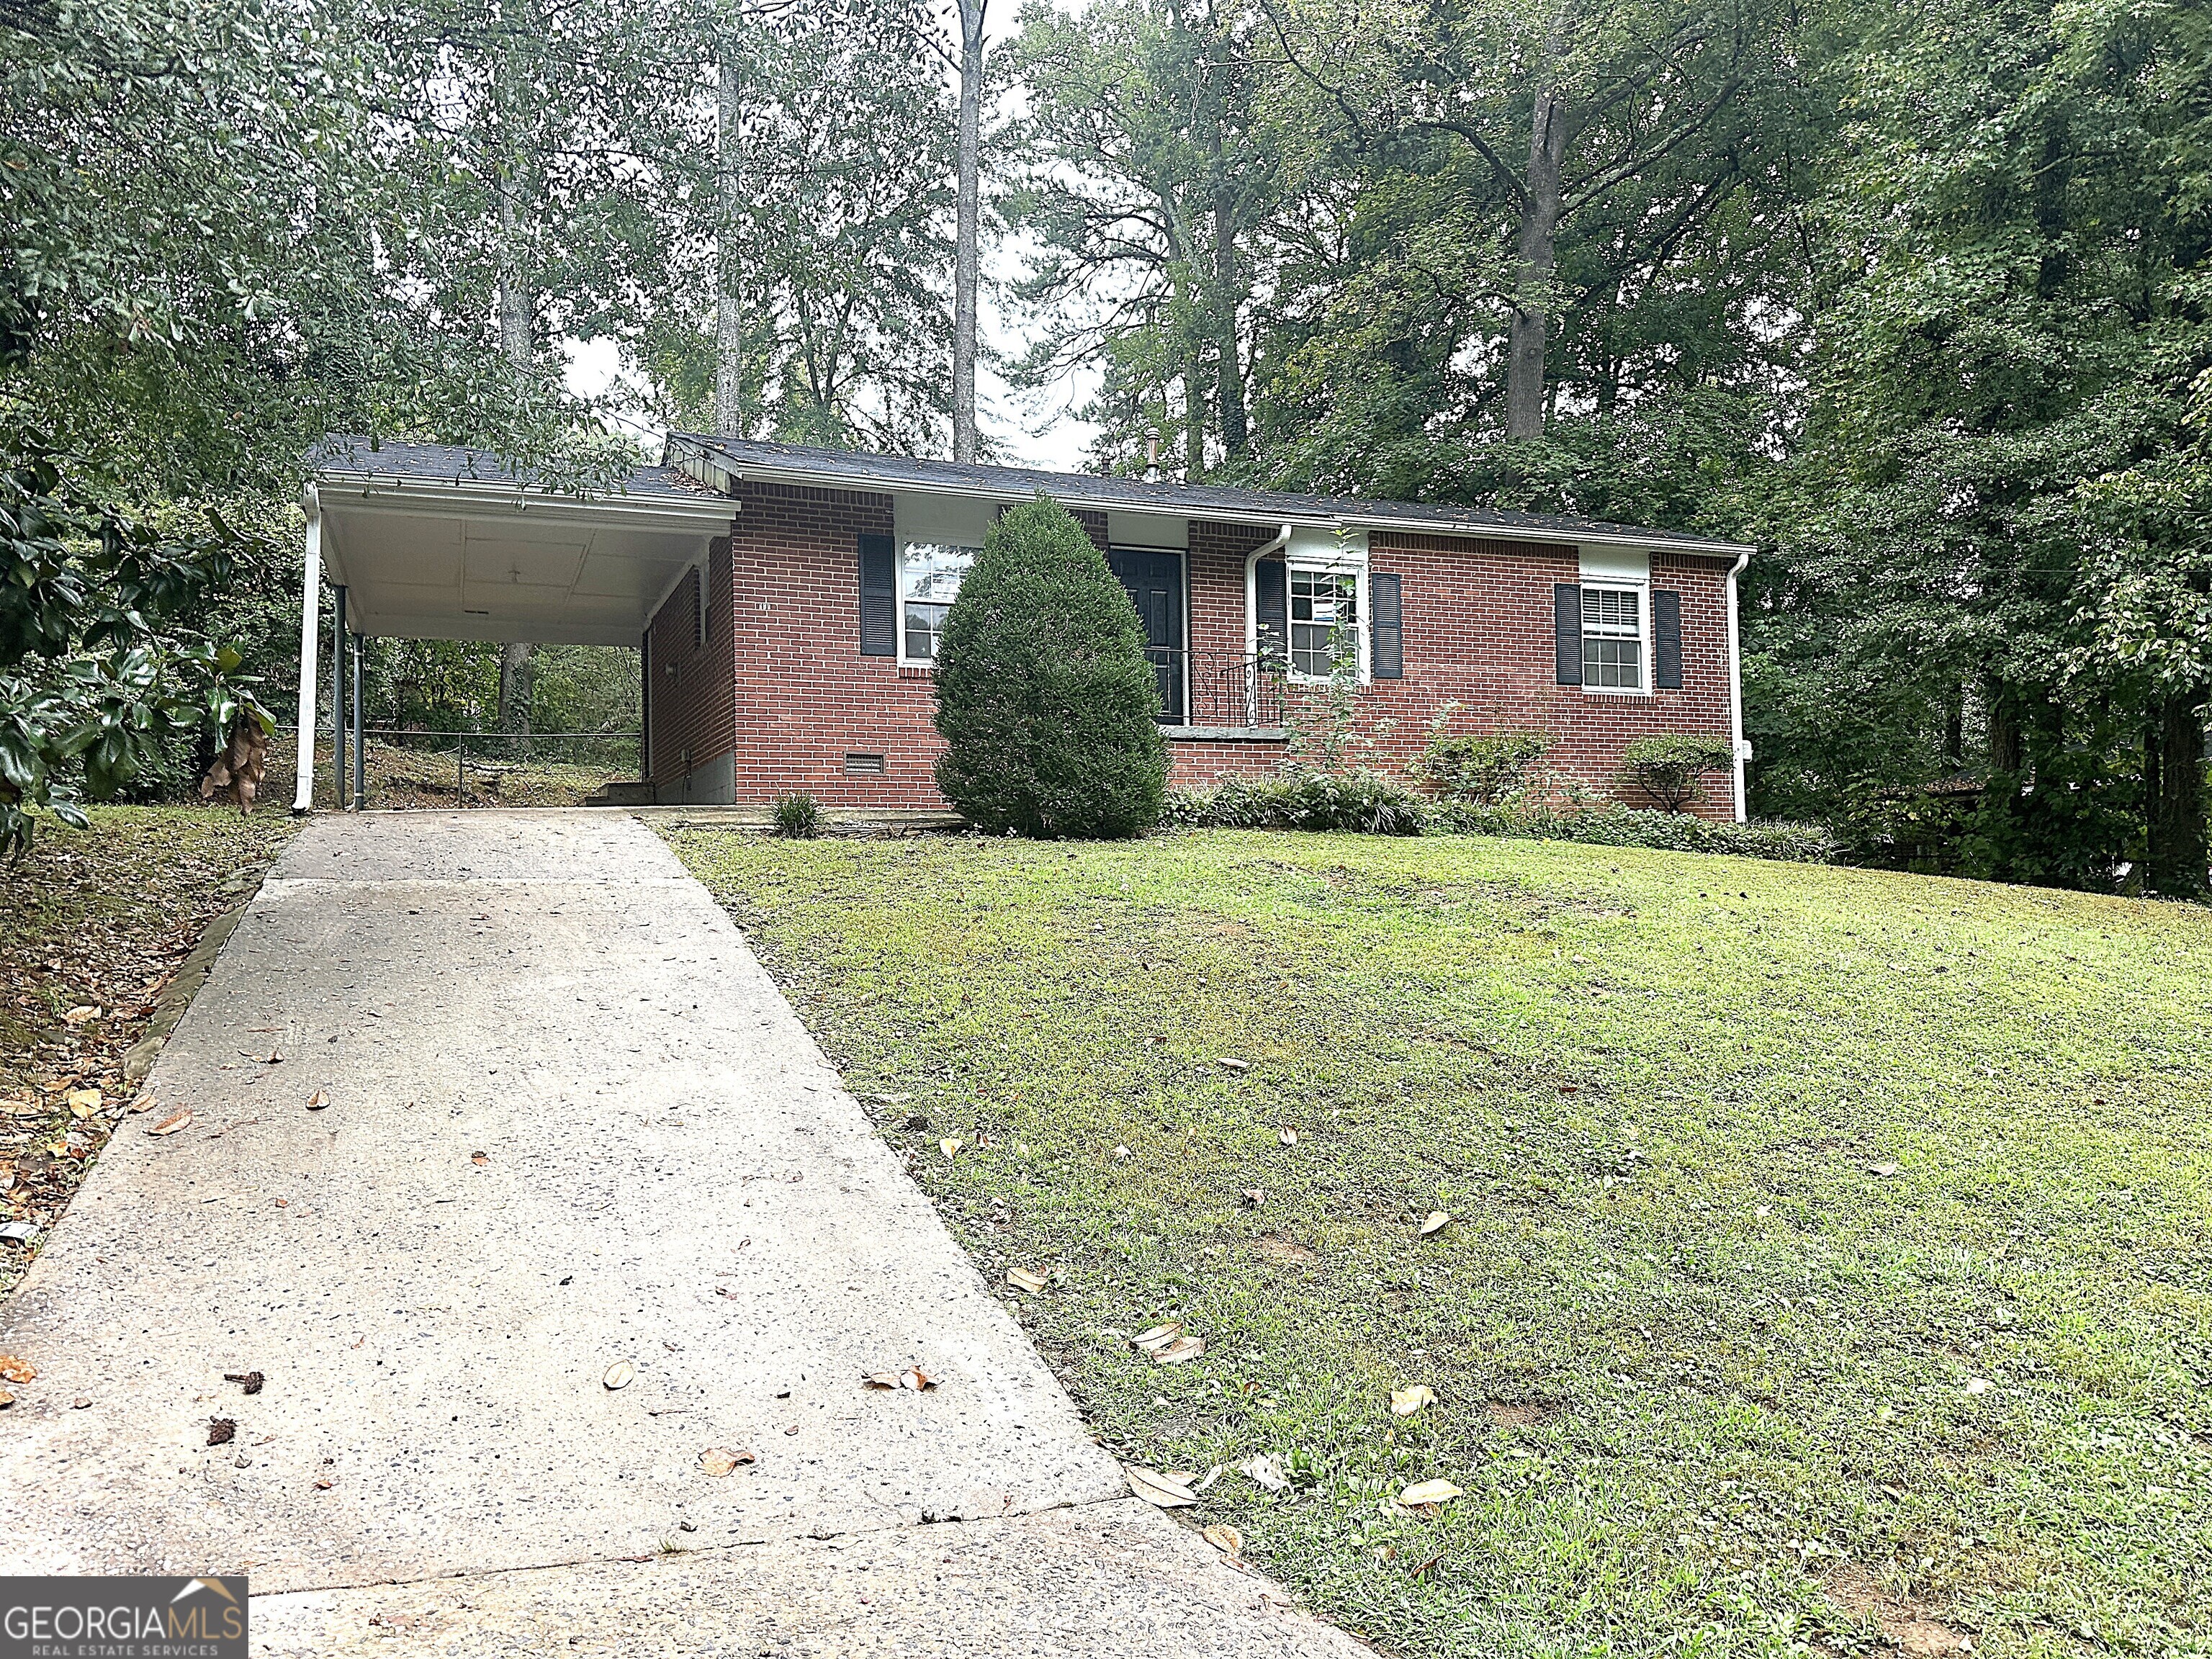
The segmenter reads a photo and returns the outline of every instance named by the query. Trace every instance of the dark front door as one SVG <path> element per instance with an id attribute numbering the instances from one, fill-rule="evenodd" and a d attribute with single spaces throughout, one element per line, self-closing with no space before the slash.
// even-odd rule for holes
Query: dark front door
<path id="1" fill-rule="evenodd" d="M 1171 723 L 1182 724 L 1185 633 L 1183 555 L 1178 551 L 1115 547 L 1109 554 L 1109 566 L 1130 595 L 1145 629 L 1158 682 L 1164 719 Z"/>

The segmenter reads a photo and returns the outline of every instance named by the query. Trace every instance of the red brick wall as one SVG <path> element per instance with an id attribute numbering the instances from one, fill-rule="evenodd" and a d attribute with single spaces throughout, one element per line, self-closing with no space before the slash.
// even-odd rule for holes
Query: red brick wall
<path id="1" fill-rule="evenodd" d="M 1370 568 L 1401 576 L 1404 619 L 1404 678 L 1375 681 L 1363 698 L 1362 733 L 1376 740 L 1360 752 L 1382 769 L 1395 771 L 1420 751 L 1438 709 L 1457 702 L 1449 728 L 1456 732 L 1538 731 L 1556 738 L 1550 763 L 1601 793 L 1621 794 L 1616 775 L 1624 746 L 1637 736 L 1674 732 L 1730 735 L 1725 612 L 1728 559 L 1655 555 L 1651 585 L 1681 593 L 1685 686 L 1639 697 L 1587 691 L 1555 684 L 1553 585 L 1578 580 L 1579 556 L 1572 545 L 1378 532 L 1370 535 Z M 1193 520 L 1190 526 L 1191 649 L 1241 655 L 1245 647 L 1245 559 L 1273 536 L 1268 528 Z M 1203 787 L 1224 775 L 1268 769 L 1283 750 L 1261 744 L 1174 744 L 1173 781 L 1180 787 Z M 1709 780 L 1705 815 L 1733 817 L 1732 781 L 1724 776 Z"/>
<path id="2" fill-rule="evenodd" d="M 1658 554 L 1651 561 L 1651 586 L 1680 593 L 1684 686 L 1640 696 L 1595 692 L 1555 684 L 1554 584 L 1578 580 L 1578 556 L 1573 548 L 1533 543 L 1377 532 L 1370 538 L 1369 568 L 1402 576 L 1405 678 L 1376 683 L 1369 702 L 1376 719 L 1397 721 L 1374 752 L 1401 763 L 1419 752 L 1437 711 L 1448 702 L 1462 705 L 1450 720 L 1453 732 L 1535 731 L 1555 738 L 1548 762 L 1598 792 L 1649 805 L 1622 788 L 1616 777 L 1624 746 L 1640 735 L 1681 732 L 1730 737 L 1730 681 L 1726 653 L 1726 578 L 1731 559 Z M 1733 781 L 1725 775 L 1707 781 L 1711 799 L 1698 810 L 1710 817 L 1733 817 Z"/>
<path id="3" fill-rule="evenodd" d="M 735 708 L 732 630 L 728 624 L 732 571 L 730 539 L 719 538 L 710 543 L 702 592 L 689 576 L 678 582 L 649 625 L 647 670 L 652 676 L 647 781 L 673 788 L 680 786 L 687 769 L 696 773 L 732 748 Z M 700 645 L 696 605 L 702 597 L 709 624 L 704 642 Z"/>
<path id="4" fill-rule="evenodd" d="M 739 804 L 763 804 L 786 792 L 804 791 L 830 807 L 942 810 L 930 769 L 942 745 L 933 727 L 933 701 L 927 672 L 900 668 L 896 658 L 860 654 L 858 538 L 862 533 L 893 533 L 893 503 L 887 495 L 747 483 L 743 484 L 733 543 L 738 697 L 735 798 Z M 847 775 L 847 753 L 881 754 L 886 764 L 882 775 Z"/>
<path id="5" fill-rule="evenodd" d="M 732 623 L 693 653 L 686 583 L 653 622 L 653 777 L 666 782 L 680 747 L 690 746 L 694 762 L 734 747 L 736 800 L 754 805 L 801 789 L 832 807 L 939 808 L 930 769 L 939 751 L 928 674 L 859 653 L 857 550 L 860 533 L 892 533 L 892 505 L 888 495 L 745 483 L 731 544 L 710 562 L 708 604 Z M 1455 701 L 1453 731 L 1539 730 L 1555 738 L 1553 763 L 1595 789 L 1613 793 L 1621 750 L 1633 737 L 1667 731 L 1729 735 L 1729 682 L 1725 651 L 1725 560 L 1660 555 L 1653 559 L 1652 584 L 1681 593 L 1685 688 L 1644 696 L 1612 696 L 1553 684 L 1553 585 L 1577 579 L 1575 549 L 1539 543 L 1377 532 L 1371 537 L 1370 565 L 1402 578 L 1406 678 L 1376 682 L 1363 701 L 1367 730 L 1389 726 L 1364 755 L 1393 771 L 1419 751 L 1437 710 Z M 1190 647 L 1228 659 L 1244 652 L 1244 561 L 1269 528 L 1193 520 L 1190 526 Z M 1267 772 L 1281 760 L 1280 744 L 1172 743 L 1173 782 L 1202 787 L 1229 774 Z M 848 775 L 847 753 L 883 754 L 883 775 Z M 1704 811 L 1720 817 L 1734 811 L 1724 776 Z M 1087 514 L 1085 527 L 1103 541 L 1104 524 Z"/>

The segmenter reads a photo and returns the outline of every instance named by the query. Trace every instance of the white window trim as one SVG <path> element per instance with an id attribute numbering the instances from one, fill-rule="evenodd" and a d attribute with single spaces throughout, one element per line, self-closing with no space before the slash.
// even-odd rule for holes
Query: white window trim
<path id="1" fill-rule="evenodd" d="M 1246 560 L 1245 653 L 1248 660 L 1256 659 L 1259 651 L 1256 581 L 1256 566 L 1264 559 L 1281 556 L 1285 564 L 1285 645 L 1287 653 L 1289 626 L 1289 571 L 1293 568 L 1353 574 L 1357 580 L 1356 601 L 1358 614 L 1355 628 L 1359 659 L 1358 683 L 1363 686 L 1372 684 L 1372 628 L 1370 605 L 1369 553 L 1365 532 L 1328 532 L 1284 524 L 1277 536 L 1249 554 Z M 1285 669 L 1286 682 L 1304 685 L 1328 684 L 1328 678 L 1310 676 Z"/>
<path id="2" fill-rule="evenodd" d="M 1637 597 L 1639 684 L 1635 686 L 1601 686 L 1589 684 L 1586 678 L 1580 689 L 1591 696 L 1647 697 L 1653 696 L 1656 643 L 1652 636 L 1650 580 L 1608 575 L 1591 579 L 1586 576 L 1580 584 L 1583 592 L 1593 590 L 1633 592 Z M 1588 637 L 1578 629 L 1577 643 Z"/>
<path id="3" fill-rule="evenodd" d="M 909 597 L 907 580 L 908 549 L 914 546 L 964 547 L 973 556 L 981 549 L 946 539 L 902 536 L 896 540 L 894 551 L 894 586 L 896 661 L 899 666 L 933 670 L 935 660 L 933 657 L 915 657 L 908 654 L 907 644 L 906 610 Z"/>
<path id="4" fill-rule="evenodd" d="M 1364 559 L 1357 562 L 1308 557 L 1285 559 L 1285 655 L 1290 655 L 1291 629 L 1296 625 L 1291 619 L 1291 580 L 1297 571 L 1353 576 L 1356 613 L 1352 628 L 1358 660 L 1358 683 L 1364 687 L 1371 684 L 1371 621 L 1369 610 L 1368 572 Z M 1290 683 L 1308 685 L 1327 685 L 1334 677 L 1308 673 L 1287 666 L 1285 676 Z"/>

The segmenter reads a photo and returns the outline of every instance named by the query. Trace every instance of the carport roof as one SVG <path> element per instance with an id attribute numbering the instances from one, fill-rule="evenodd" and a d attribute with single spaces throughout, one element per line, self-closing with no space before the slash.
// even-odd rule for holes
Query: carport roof
<path id="1" fill-rule="evenodd" d="M 727 534 L 738 505 L 728 496 L 670 466 L 640 467 L 603 488 L 586 489 L 510 462 L 494 453 L 462 447 L 331 436 L 312 456 L 321 553 L 331 581 L 346 588 L 349 627 L 361 634 L 387 637 L 636 645 L 659 603 L 705 554 L 711 537 Z"/>

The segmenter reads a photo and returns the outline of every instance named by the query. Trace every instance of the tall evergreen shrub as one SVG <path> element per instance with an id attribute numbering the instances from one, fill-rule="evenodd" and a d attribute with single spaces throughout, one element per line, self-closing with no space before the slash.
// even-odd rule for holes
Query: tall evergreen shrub
<path id="1" fill-rule="evenodd" d="M 1165 767 L 1157 678 L 1133 603 L 1076 520 L 1055 501 L 1042 495 L 1008 512 L 993 529 L 944 622 L 936 662 L 937 728 L 948 744 L 934 771 L 940 791 L 979 828 L 1041 837 L 1120 838 L 1139 833 L 1157 823 L 1164 800 Z"/>

